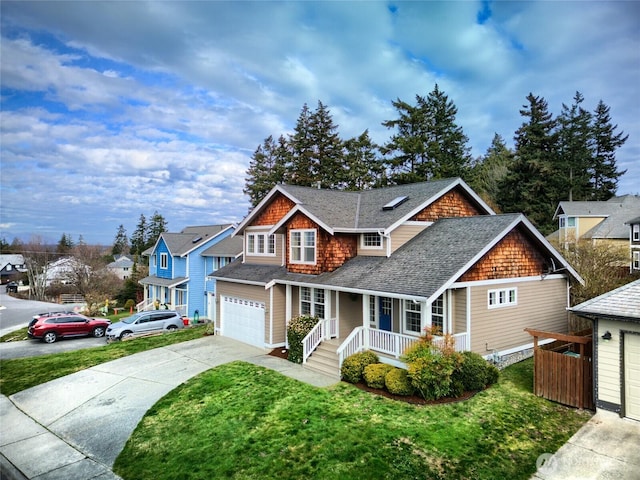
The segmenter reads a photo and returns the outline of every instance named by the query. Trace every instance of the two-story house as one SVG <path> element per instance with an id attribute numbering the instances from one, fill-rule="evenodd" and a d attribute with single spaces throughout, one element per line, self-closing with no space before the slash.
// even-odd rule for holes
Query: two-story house
<path id="1" fill-rule="evenodd" d="M 635 274 L 640 274 L 640 217 L 636 217 L 627 222 L 630 230 L 629 232 L 630 252 L 630 273 Z"/>
<path id="2" fill-rule="evenodd" d="M 114 261 L 106 265 L 106 268 L 112 272 L 119 278 L 125 280 L 130 277 L 133 269 L 134 261 L 129 255 L 120 254 L 114 256 Z"/>
<path id="3" fill-rule="evenodd" d="M 205 318 L 212 316 L 208 308 L 211 303 L 208 299 L 215 296 L 215 282 L 207 278 L 207 273 L 220 266 L 220 261 L 211 255 L 203 255 L 208 249 L 231 236 L 235 227 L 229 223 L 222 225 L 198 226 L 187 227 L 179 233 L 162 232 L 154 247 L 142 253 L 149 256 L 149 275 L 139 281 L 144 287 L 144 298 L 137 310 L 148 310 L 156 307 L 174 309 L 184 316 Z"/>
<path id="4" fill-rule="evenodd" d="M 569 283 L 583 280 L 522 214 L 498 215 L 463 181 L 456 178 L 356 192 L 326 190 L 277 184 L 239 225 L 234 235 L 244 235 L 243 258 L 211 274 L 217 279 L 219 321 L 216 326 L 221 334 L 264 348 L 286 346 L 287 321 L 301 313 L 317 316 L 320 320 L 305 342 L 305 360 L 320 344 L 331 345 L 337 368 L 345 356 L 366 348 L 382 354 L 391 364 L 429 327 L 454 335 L 458 350 L 472 350 L 486 356 L 513 352 L 531 345 L 525 327 L 556 331 L 566 331 Z"/>

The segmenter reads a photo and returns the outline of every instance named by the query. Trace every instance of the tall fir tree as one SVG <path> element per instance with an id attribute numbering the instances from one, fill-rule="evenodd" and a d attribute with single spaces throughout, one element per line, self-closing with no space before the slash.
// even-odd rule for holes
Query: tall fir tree
<path id="1" fill-rule="evenodd" d="M 592 114 L 581 106 L 584 98 L 580 92 L 576 92 L 571 107 L 563 103 L 561 114 L 557 117 L 559 166 L 561 173 L 558 179 L 565 181 L 566 185 L 565 189 L 568 193 L 567 200 L 589 200 L 592 196 L 589 169 L 593 156 L 593 139 L 591 126 Z"/>
<path id="2" fill-rule="evenodd" d="M 311 129 L 311 117 L 312 113 L 305 102 L 302 108 L 294 129 L 294 134 L 290 136 L 288 142 L 291 152 L 291 164 L 289 170 L 289 182 L 295 185 L 310 186 L 316 181 L 318 173 L 318 164 L 314 149 L 314 142 Z"/>
<path id="3" fill-rule="evenodd" d="M 316 109 L 310 118 L 310 130 L 315 156 L 314 162 L 317 164 L 317 174 L 316 183 L 319 182 L 322 188 L 338 188 L 344 181 L 345 175 L 343 157 L 343 144 L 337 132 L 338 128 L 335 124 L 328 108 L 319 100 Z"/>
<path id="4" fill-rule="evenodd" d="M 163 216 L 156 211 L 155 211 L 150 220 L 148 224 L 148 227 L 145 245 L 145 249 L 148 248 L 153 247 L 162 233 L 167 231 L 167 222 Z"/>
<path id="5" fill-rule="evenodd" d="M 385 170 L 384 164 L 377 154 L 377 147 L 370 137 L 367 129 L 362 134 L 357 137 L 349 139 L 344 142 L 344 153 L 345 177 L 341 187 L 347 190 L 358 191 L 379 187 L 384 185 L 386 181 Z"/>
<path id="6" fill-rule="evenodd" d="M 397 131 L 381 149 L 384 154 L 389 156 L 388 163 L 391 173 L 391 180 L 396 183 L 406 183 L 458 176 L 469 179 L 471 162 L 470 149 L 467 144 L 468 140 L 461 127 L 456 122 L 457 108 L 451 99 L 436 84 L 433 91 L 425 97 L 416 95 L 416 106 L 399 100 L 391 103 L 398 112 L 399 118 L 383 122 L 383 126 Z"/>
<path id="7" fill-rule="evenodd" d="M 56 253 L 63 255 L 69 254 L 75 245 L 72 239 L 70 234 L 63 233 L 57 245 L 56 249 Z"/>
<path id="8" fill-rule="evenodd" d="M 131 251 L 134 255 L 141 256 L 142 253 L 146 248 L 148 229 L 146 218 L 141 212 L 136 228 L 131 236 Z"/>
<path id="9" fill-rule="evenodd" d="M 112 248 L 112 255 L 128 254 L 130 249 L 129 242 L 126 232 L 126 230 L 121 223 L 117 231 Z"/>
<path id="10" fill-rule="evenodd" d="M 545 235 L 553 230 L 552 217 L 561 195 L 558 190 L 564 184 L 557 179 L 561 173 L 558 167 L 556 123 L 548 109 L 547 101 L 530 93 L 527 97 L 529 104 L 524 106 L 520 113 L 526 120 L 515 133 L 515 159 L 509 172 L 499 186 L 498 203 L 503 212 L 523 212 Z"/>
<path id="11" fill-rule="evenodd" d="M 601 99 L 595 110 L 593 118 L 593 146 L 594 154 L 591 169 L 591 178 L 593 195 L 591 200 L 607 200 L 616 194 L 618 180 L 627 170 L 620 171 L 617 166 L 615 154 L 617 149 L 624 145 L 629 137 L 622 132 L 616 133 L 618 126 L 612 124 L 609 112 L 610 108 Z"/>
<path id="12" fill-rule="evenodd" d="M 470 184 L 475 191 L 493 208 L 499 210 L 497 199 L 499 195 L 499 189 L 500 183 L 504 180 L 510 169 L 514 160 L 514 154 L 507 146 L 503 137 L 497 133 L 495 133 L 491 144 L 488 148 L 484 156 L 479 159 L 473 166 L 471 174 Z"/>

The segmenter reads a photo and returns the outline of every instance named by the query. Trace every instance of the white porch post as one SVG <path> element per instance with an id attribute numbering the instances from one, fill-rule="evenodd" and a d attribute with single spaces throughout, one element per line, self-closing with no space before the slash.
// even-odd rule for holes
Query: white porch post
<path id="1" fill-rule="evenodd" d="M 451 290 L 447 290 L 446 295 L 444 300 L 445 302 L 445 310 L 444 312 L 445 316 L 445 320 L 443 329 L 446 330 L 442 333 L 448 333 L 453 334 L 452 315 L 451 316 L 452 308 L 452 294 Z"/>
<path id="2" fill-rule="evenodd" d="M 339 301 L 340 296 L 340 292 L 336 291 L 335 292 L 335 307 L 336 329 L 336 333 L 337 337 L 335 338 L 340 338 L 340 315 L 339 317 L 340 300 Z"/>
<path id="3" fill-rule="evenodd" d="M 370 295 L 366 294 L 364 295 L 363 296 L 363 306 L 362 311 L 363 309 L 362 318 L 362 323 L 363 327 L 367 327 L 369 323 L 370 313 Z"/>
<path id="4" fill-rule="evenodd" d="M 286 284 L 286 295 L 285 318 L 285 345 L 288 350 L 289 346 L 288 341 L 288 336 L 286 333 L 286 329 L 291 318 L 292 314 L 292 288 L 290 284 Z"/>
<path id="5" fill-rule="evenodd" d="M 467 350 L 471 351 L 471 287 L 467 286 L 466 289 L 466 346 Z"/>
<path id="6" fill-rule="evenodd" d="M 432 326 L 432 303 L 427 301 L 425 302 L 420 302 L 421 308 L 421 333 L 424 328 Z"/>
<path id="7" fill-rule="evenodd" d="M 330 328 L 330 323 L 332 316 L 332 301 L 331 299 L 332 291 L 324 288 L 325 308 L 325 320 L 324 324 L 325 328 L 323 328 L 323 340 L 330 339 L 331 335 Z"/>

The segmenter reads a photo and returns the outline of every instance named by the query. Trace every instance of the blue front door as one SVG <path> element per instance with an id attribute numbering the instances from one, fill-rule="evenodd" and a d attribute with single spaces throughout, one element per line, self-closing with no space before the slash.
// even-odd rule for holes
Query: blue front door
<path id="1" fill-rule="evenodd" d="M 378 297 L 379 307 L 379 329 L 387 331 L 391 331 L 392 325 L 392 299 L 387 297 Z"/>

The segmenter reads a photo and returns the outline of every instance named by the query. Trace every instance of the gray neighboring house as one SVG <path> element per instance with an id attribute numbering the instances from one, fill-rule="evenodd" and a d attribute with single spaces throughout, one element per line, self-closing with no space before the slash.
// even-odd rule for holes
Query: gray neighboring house
<path id="1" fill-rule="evenodd" d="M 640 421 L 640 279 L 623 286 L 568 309 L 580 317 L 591 319 L 594 324 L 594 396 L 596 408 L 618 412 L 620 416 Z"/>
<path id="2" fill-rule="evenodd" d="M 631 254 L 630 263 L 630 273 L 635 274 L 640 274 L 640 216 L 630 220 L 628 223 L 630 231 L 630 256 Z"/>
<path id="3" fill-rule="evenodd" d="M 2 254 L 0 257 L 0 283 L 5 284 L 11 281 L 16 281 L 20 279 L 23 273 L 27 271 L 23 255 L 19 254 Z"/>
<path id="4" fill-rule="evenodd" d="M 114 255 L 114 262 L 109 263 L 106 267 L 112 271 L 120 278 L 125 280 L 131 276 L 131 272 L 134 264 L 134 259 L 127 255 L 122 254 L 120 255 Z"/>

